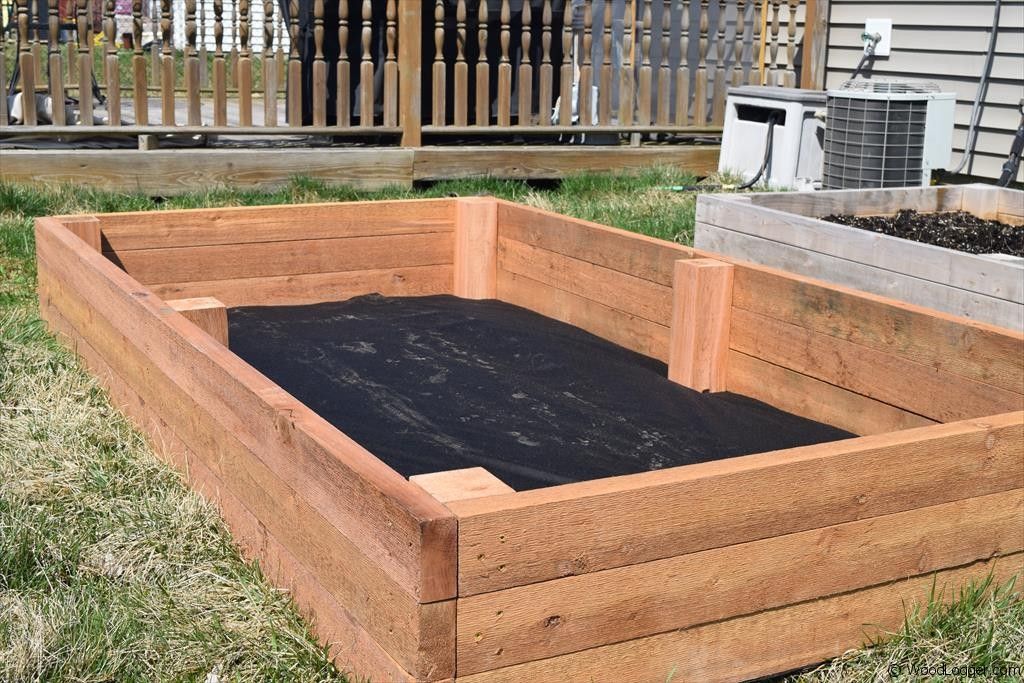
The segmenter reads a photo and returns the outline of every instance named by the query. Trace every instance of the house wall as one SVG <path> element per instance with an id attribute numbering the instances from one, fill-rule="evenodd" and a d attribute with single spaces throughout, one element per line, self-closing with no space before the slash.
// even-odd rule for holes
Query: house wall
<path id="1" fill-rule="evenodd" d="M 892 55 L 875 59 L 871 72 L 873 77 L 922 79 L 937 83 L 942 90 L 956 92 L 953 167 L 957 165 L 962 157 L 971 109 L 983 68 L 992 25 L 995 0 L 968 0 L 957 2 L 923 2 L 919 0 L 884 2 L 869 0 L 833 0 L 831 4 L 826 65 L 826 88 L 837 88 L 850 77 L 862 54 L 861 34 L 865 18 L 891 18 L 893 22 Z M 974 159 L 965 167 L 964 172 L 987 178 L 997 178 L 1009 152 L 1014 133 L 1021 120 L 1019 106 L 1024 94 L 1024 1 L 1004 0 L 999 21 L 999 32 L 988 90 L 984 103 Z M 1024 173 L 1018 170 L 1017 181 L 1024 181 Z"/>

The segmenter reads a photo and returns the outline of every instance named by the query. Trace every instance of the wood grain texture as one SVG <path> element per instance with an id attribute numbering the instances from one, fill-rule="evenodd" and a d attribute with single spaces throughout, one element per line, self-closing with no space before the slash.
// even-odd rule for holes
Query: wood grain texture
<path id="1" fill-rule="evenodd" d="M 218 507 L 232 534 L 232 538 L 248 559 L 259 561 L 261 570 L 275 585 L 288 590 L 303 616 L 308 620 L 320 641 L 329 647 L 331 656 L 340 671 L 381 680 L 412 683 L 414 678 L 381 647 L 322 584 L 314 574 L 270 532 L 199 457 L 179 439 L 151 405 L 109 366 L 103 358 L 52 305 L 43 314 L 51 331 L 57 333 L 65 344 L 71 347 L 107 391 L 114 405 L 131 420 L 144 435 L 156 454 L 179 470 L 193 488 Z"/>
<path id="2" fill-rule="evenodd" d="M 744 195 L 741 199 L 755 205 L 815 218 L 831 214 L 866 215 L 893 215 L 903 208 L 913 208 L 923 212 L 957 211 L 961 208 L 962 186 L 937 186 L 875 189 L 869 192 L 861 190 L 830 190 L 815 192 L 755 193 Z"/>
<path id="3" fill-rule="evenodd" d="M 101 215 L 104 234 L 104 251 L 115 251 L 283 241 L 305 239 L 321 239 L 443 232 L 452 232 L 455 219 L 455 203 L 449 199 L 358 202 L 181 210 L 165 216 L 151 212 L 130 212 Z M 62 222 L 69 218 L 59 217 Z"/>
<path id="4" fill-rule="evenodd" d="M 277 539 L 307 566 L 337 600 L 351 608 L 354 618 L 402 665 L 414 672 L 420 647 L 419 604 L 414 594 L 387 575 L 342 532 L 311 505 L 301 489 L 288 484 L 255 453 L 242 434 L 225 431 L 209 405 L 191 399 L 181 385 L 147 359 L 138 346 L 147 342 L 143 333 L 130 338 L 103 315 L 91 313 L 89 304 L 54 277 L 55 270 L 44 259 L 40 265 L 42 300 L 48 306 L 54 306 L 96 348 L 102 348 L 104 361 L 138 391 L 147 404 L 167 421 L 173 432 L 195 452 L 203 454 L 204 461 Z"/>
<path id="5" fill-rule="evenodd" d="M 153 293 L 164 299 L 203 296 L 214 296 L 229 307 L 252 305 L 300 305 L 344 300 L 366 294 L 376 293 L 386 296 L 422 296 L 453 293 L 453 268 L 450 264 L 383 269 L 249 278 L 155 284 L 151 286 Z"/>
<path id="6" fill-rule="evenodd" d="M 626 348 L 663 361 L 668 362 L 669 328 L 576 294 L 505 270 L 498 270 L 496 295 L 498 299 L 573 325 Z"/>
<path id="7" fill-rule="evenodd" d="M 663 326 L 669 326 L 672 307 L 672 289 L 631 275 L 600 266 L 510 239 L 498 237 L 498 270 L 516 274 L 580 296 Z"/>
<path id="8" fill-rule="evenodd" d="M 938 312 L 771 269 L 737 265 L 734 281 L 734 306 L 812 331 L 893 355 L 955 375 L 1017 393 L 1024 392 L 1024 365 L 1020 360 L 1024 352 L 1024 333 L 966 320 Z"/>
<path id="9" fill-rule="evenodd" d="M 688 170 L 697 175 L 705 175 L 717 171 L 719 146 L 689 146 L 673 145 L 667 146 L 606 148 L 579 146 L 550 146 L 528 147 L 494 146 L 466 147 L 425 147 L 415 150 L 413 180 L 429 180 L 491 176 L 506 178 L 559 178 L 581 171 L 606 171 L 663 166 Z"/>
<path id="10" fill-rule="evenodd" d="M 221 187 L 273 189 L 286 186 L 296 174 L 333 183 L 341 183 L 362 189 L 379 189 L 396 185 L 411 186 L 413 156 L 411 150 L 393 149 L 313 149 L 291 150 L 269 149 L 209 149 L 177 150 L 77 150 L 72 158 L 65 151 L 45 150 L 4 150 L 4 163 L 0 165 L 0 180 L 47 185 L 67 183 L 120 191 L 131 190 L 156 195 L 172 195 L 195 190 L 208 190 Z"/>
<path id="11" fill-rule="evenodd" d="M 895 271 L 888 270 L 721 227 L 700 223 L 697 228 L 696 241 L 700 249 L 716 253 L 724 258 L 763 264 L 797 274 L 912 303 L 935 310 L 1012 329 L 1024 329 L 1024 304 L 930 281 Z M 979 263 L 980 269 L 996 271 L 1014 267 L 1007 263 L 993 264 Z M 991 262 L 991 258 L 979 258 L 983 262 Z"/>
<path id="12" fill-rule="evenodd" d="M 896 407 L 737 351 L 730 350 L 727 365 L 727 390 L 757 399 L 782 410 L 831 425 L 861 435 L 878 434 L 934 424 L 935 421 Z"/>
<path id="13" fill-rule="evenodd" d="M 735 309 L 732 318 L 731 348 L 743 353 L 878 400 L 939 422 L 949 422 L 1024 409 L 1024 397 L 1019 393 L 966 378 L 883 351 L 877 350 L 742 309 Z"/>
<path id="14" fill-rule="evenodd" d="M 492 299 L 496 297 L 497 245 L 498 218 L 496 201 L 491 198 L 464 198 L 457 201 L 456 209 L 456 225 L 454 243 L 454 295 L 469 299 Z"/>
<path id="15" fill-rule="evenodd" d="M 1024 490 L 1014 490 L 655 561 L 528 585 L 460 599 L 458 606 L 457 658 L 459 675 L 471 674 L 785 606 L 1024 550 Z"/>
<path id="16" fill-rule="evenodd" d="M 694 250 L 684 246 L 620 229 L 614 228 L 536 208 L 498 200 L 499 236 L 634 276 L 668 287 L 673 287 L 675 261 L 693 257 Z"/>
<path id="17" fill-rule="evenodd" d="M 67 216 L 60 218 L 61 224 L 73 234 L 83 241 L 91 248 L 97 251 L 101 250 L 102 238 L 101 225 L 99 219 L 95 216 Z"/>
<path id="18" fill-rule="evenodd" d="M 452 233 L 425 233 L 417 234 L 285 241 L 121 251 L 115 254 L 113 260 L 142 284 L 220 280 L 409 267 L 451 264 L 454 247 Z"/>
<path id="19" fill-rule="evenodd" d="M 798 272 L 829 280 L 843 276 L 839 271 L 849 262 L 919 279 L 1009 301 L 1024 302 L 1024 282 L 1019 269 L 1009 264 L 992 264 L 981 256 L 860 229 L 728 197 L 703 196 L 698 199 L 696 242 L 699 248 L 717 249 L 711 244 L 702 244 L 702 229 L 712 226 L 833 257 L 840 260 L 820 259 L 824 264 L 820 272 L 807 272 L 803 269 L 794 268 Z M 976 211 L 995 217 L 997 194 L 972 185 L 959 190 L 963 201 L 976 204 Z M 753 253 L 722 252 L 779 267 L 783 267 L 770 252 L 761 257 L 755 246 Z M 906 297 L 914 292 L 898 290 L 895 285 L 876 284 L 871 291 L 881 294 Z M 932 204 L 938 201 L 938 196 L 928 196 Z M 827 203 L 817 200 L 816 206 L 827 207 Z M 854 198 L 842 197 L 844 206 Z M 858 278 L 856 270 L 851 270 L 849 277 Z M 886 274 L 882 273 L 875 280 L 884 280 Z M 988 206 L 980 200 L 988 197 Z M 808 255 L 807 269 L 812 265 Z M 832 213 L 845 213 L 838 209 Z"/>
<path id="20" fill-rule="evenodd" d="M 524 681 L 567 683 L 590 679 L 597 670 L 603 680 L 627 680 L 642 683 L 663 683 L 668 680 L 729 681 L 749 680 L 808 666 L 855 648 L 902 627 L 908 608 L 926 604 L 934 587 L 938 599 L 949 603 L 966 583 L 982 581 L 991 573 L 997 586 L 1024 570 L 1024 555 L 1017 554 L 845 594 L 688 629 L 667 633 L 458 678 L 469 683 L 498 683 Z"/>
<path id="21" fill-rule="evenodd" d="M 591 572 L 847 522 L 1024 486 L 1019 454 L 1024 446 L 1024 413 L 1012 413 L 978 420 L 939 425 L 621 477 L 449 504 L 459 517 L 459 597 Z"/>
<path id="22" fill-rule="evenodd" d="M 228 346 L 228 325 L 227 312 L 224 304 L 215 298 L 207 296 L 179 299 L 165 300 L 168 305 L 206 333 L 226 347 Z"/>
<path id="23" fill-rule="evenodd" d="M 717 392 L 726 390 L 728 352 L 730 347 L 730 322 L 732 315 L 732 299 L 733 265 L 712 259 L 700 258 L 676 261 L 670 337 L 668 378 L 672 381 L 700 392 Z"/>
<path id="24" fill-rule="evenodd" d="M 509 493 L 514 493 L 513 489 L 481 466 L 463 469 L 410 476 L 410 481 L 421 487 L 442 503 Z"/>
<path id="25" fill-rule="evenodd" d="M 225 349 L 178 316 L 165 314 L 171 310 L 144 287 L 95 252 L 77 250 L 66 231 L 50 219 L 37 220 L 38 255 L 63 275 L 63 285 L 87 298 L 106 302 L 107 314 L 134 337 L 144 333 L 154 339 L 148 359 L 166 375 L 188 383 L 193 400 L 216 410 L 225 427 L 248 441 L 248 447 L 291 487 L 304 492 L 305 498 L 389 575 L 425 603 L 454 596 L 454 577 L 446 556 L 453 546 L 454 523 L 447 510 Z"/>

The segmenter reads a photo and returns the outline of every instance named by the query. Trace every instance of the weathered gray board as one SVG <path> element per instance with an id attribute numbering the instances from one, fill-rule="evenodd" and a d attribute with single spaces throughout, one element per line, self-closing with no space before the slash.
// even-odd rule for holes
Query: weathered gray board
<path id="1" fill-rule="evenodd" d="M 927 212 L 962 210 L 1024 227 L 1024 192 L 979 185 L 964 186 L 735 195 L 704 195 L 697 199 L 695 247 L 813 277 L 1005 327 L 1024 330 L 1024 262 L 968 254 L 819 220 L 828 214 L 887 215 L 907 207 Z"/>

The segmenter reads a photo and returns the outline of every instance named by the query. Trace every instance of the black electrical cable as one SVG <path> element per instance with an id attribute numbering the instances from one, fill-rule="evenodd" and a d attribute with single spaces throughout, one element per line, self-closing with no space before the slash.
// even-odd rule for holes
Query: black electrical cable
<path id="1" fill-rule="evenodd" d="M 1024 101 L 1022 101 L 1021 108 L 1022 119 L 1014 138 L 1008 158 L 1002 167 L 1000 177 L 996 182 L 996 186 L 1007 187 L 1016 175 L 1020 166 L 1022 153 L 1024 153 Z"/>

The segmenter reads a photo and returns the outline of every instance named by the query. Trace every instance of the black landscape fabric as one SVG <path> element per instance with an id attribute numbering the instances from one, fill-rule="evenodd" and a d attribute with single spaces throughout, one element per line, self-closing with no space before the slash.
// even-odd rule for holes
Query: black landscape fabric
<path id="1" fill-rule="evenodd" d="M 701 394 L 668 381 L 664 364 L 615 345 L 574 327 L 503 302 L 466 300 L 450 296 L 397 298 L 369 295 L 342 302 L 300 306 L 234 308 L 229 310 L 230 346 L 234 352 L 404 476 L 481 466 L 517 490 L 633 473 L 847 438 L 849 433 L 781 411 L 759 401 L 731 393 Z"/>

